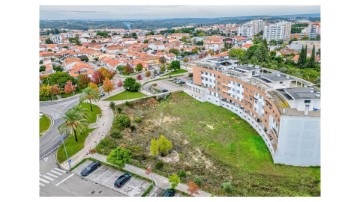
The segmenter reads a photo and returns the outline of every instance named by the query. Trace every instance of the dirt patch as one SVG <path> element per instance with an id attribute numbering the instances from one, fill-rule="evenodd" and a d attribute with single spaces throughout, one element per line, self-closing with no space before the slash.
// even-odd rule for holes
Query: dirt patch
<path id="1" fill-rule="evenodd" d="M 214 126 L 212 125 L 207 124 L 207 127 L 212 130 L 214 130 Z"/>
<path id="2" fill-rule="evenodd" d="M 176 151 L 172 151 L 171 153 L 164 157 L 159 157 L 160 160 L 164 162 L 169 163 L 179 162 L 180 158 L 177 152 Z"/>

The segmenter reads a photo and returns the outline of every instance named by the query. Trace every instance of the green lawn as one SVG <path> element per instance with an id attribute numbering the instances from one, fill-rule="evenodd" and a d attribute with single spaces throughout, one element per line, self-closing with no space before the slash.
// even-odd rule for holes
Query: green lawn
<path id="1" fill-rule="evenodd" d="M 174 71 L 173 71 L 163 75 L 164 76 L 168 76 L 184 73 L 189 71 L 183 69 L 179 69 Z"/>
<path id="2" fill-rule="evenodd" d="M 69 136 L 65 141 L 66 148 L 69 156 L 70 157 L 79 151 L 84 147 L 84 144 L 85 140 L 89 133 L 90 133 L 95 129 L 88 129 L 83 135 L 79 134 L 77 135 L 78 139 L 78 142 L 75 142 L 75 140 L 74 136 Z M 97 114 L 101 114 L 101 109 L 97 106 L 93 104 L 92 105 L 93 111 L 90 110 L 90 103 L 86 103 L 82 102 L 80 106 L 81 108 L 85 108 L 88 113 L 89 113 L 90 123 L 95 123 L 96 121 Z M 61 163 L 66 160 L 66 156 L 63 145 L 61 145 L 58 150 L 57 153 L 57 157 L 59 162 Z"/>
<path id="3" fill-rule="evenodd" d="M 85 140 L 89 133 L 96 129 L 88 129 L 88 131 L 81 135 L 82 134 L 78 134 L 77 136 L 78 138 L 78 142 L 75 142 L 75 140 L 74 136 L 69 136 L 64 142 L 69 158 L 73 155 L 75 154 L 83 148 L 84 148 L 84 144 Z M 63 143 L 61 144 L 57 152 L 57 158 L 60 163 L 66 161 L 66 156 Z"/>
<path id="4" fill-rule="evenodd" d="M 107 101 L 112 101 L 123 100 L 139 98 L 147 96 L 140 92 L 133 92 L 125 91 L 120 93 L 119 93 L 104 100 Z"/>
<path id="5" fill-rule="evenodd" d="M 39 123 L 40 121 L 40 136 L 42 136 L 42 134 L 48 130 L 51 124 L 51 119 L 47 116 L 44 114 L 43 113 L 42 118 L 41 116 Z"/>
<path id="6" fill-rule="evenodd" d="M 84 102 L 80 104 L 80 107 L 85 109 L 89 114 L 89 118 L 90 118 L 89 122 L 91 123 L 95 123 L 96 122 L 96 118 L 98 114 L 101 114 L 101 109 L 96 105 L 92 104 L 92 107 L 93 111 L 91 111 L 90 107 L 90 103 L 86 103 Z"/>
<path id="7" fill-rule="evenodd" d="M 280 165 L 275 165 L 263 140 L 249 124 L 231 112 L 221 107 L 208 103 L 202 103 L 183 93 L 174 93 L 168 98 L 153 107 L 147 106 L 146 100 L 137 102 L 135 101 L 133 107 L 122 105 L 123 110 L 133 121 L 135 117 L 142 117 L 142 122 L 138 124 L 133 123 L 136 127 L 136 131 L 132 132 L 126 129 L 121 132 L 123 139 L 113 139 L 109 136 L 117 145 L 124 144 L 132 151 L 133 159 L 132 163 L 139 166 L 151 165 L 156 172 L 166 175 L 176 173 L 181 169 L 190 173 L 181 179 L 185 183 L 189 180 L 201 179 L 201 188 L 215 195 L 242 196 L 320 196 L 320 167 L 300 167 Z M 180 160 L 165 164 L 162 169 L 155 169 L 155 165 L 159 160 L 149 156 L 149 142 L 154 138 L 158 138 L 160 134 L 164 134 L 174 145 L 172 153 L 177 153 Z M 227 193 L 221 189 L 221 183 L 230 182 L 233 187 L 232 192 Z"/>

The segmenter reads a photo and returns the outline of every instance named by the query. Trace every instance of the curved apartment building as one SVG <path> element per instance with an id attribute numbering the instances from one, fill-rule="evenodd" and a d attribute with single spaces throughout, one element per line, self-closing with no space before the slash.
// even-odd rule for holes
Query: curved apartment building
<path id="1" fill-rule="evenodd" d="M 273 159 L 274 163 L 299 166 L 320 166 L 320 92 L 314 89 L 313 84 L 304 80 L 272 70 L 251 65 L 239 65 L 236 60 L 232 60 L 221 58 L 214 58 L 200 61 L 193 68 L 193 81 L 187 84 L 187 88 L 185 92 L 201 102 L 209 102 L 227 109 L 238 115 L 245 120 L 260 134 L 267 146 Z"/>

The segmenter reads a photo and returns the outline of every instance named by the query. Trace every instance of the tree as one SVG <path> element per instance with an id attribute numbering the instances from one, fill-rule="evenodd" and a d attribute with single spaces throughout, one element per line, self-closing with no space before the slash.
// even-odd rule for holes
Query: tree
<path id="1" fill-rule="evenodd" d="M 114 120 L 115 125 L 119 127 L 129 127 L 131 123 L 130 118 L 125 114 L 119 114 L 121 115 L 116 116 Z"/>
<path id="2" fill-rule="evenodd" d="M 64 92 L 67 93 L 71 93 L 75 91 L 76 89 L 76 88 L 72 83 L 69 79 L 64 87 Z"/>
<path id="3" fill-rule="evenodd" d="M 164 72 L 165 70 L 165 66 L 164 65 L 160 67 L 160 72 Z"/>
<path id="4" fill-rule="evenodd" d="M 137 70 L 135 71 L 140 71 L 144 68 L 143 67 L 142 63 L 139 63 L 137 64 L 135 69 Z"/>
<path id="5" fill-rule="evenodd" d="M 176 60 L 172 61 L 170 64 L 170 68 L 175 70 L 180 69 L 180 61 Z"/>
<path id="6" fill-rule="evenodd" d="M 113 110 L 115 110 L 116 106 L 114 102 L 111 101 L 109 107 Z"/>
<path id="7" fill-rule="evenodd" d="M 242 60 L 245 55 L 245 53 L 246 51 L 242 49 L 236 49 L 234 48 L 232 49 L 228 52 L 229 56 L 230 57 L 238 60 Z"/>
<path id="8" fill-rule="evenodd" d="M 91 111 L 93 111 L 92 106 L 92 101 L 95 102 L 100 100 L 100 96 L 99 91 L 95 90 L 94 88 L 88 87 L 84 89 L 83 92 L 85 94 L 83 98 L 84 99 L 89 101 L 90 105 Z"/>
<path id="9" fill-rule="evenodd" d="M 54 84 L 56 85 L 51 86 L 50 92 L 51 90 L 51 95 L 57 95 L 61 94 L 61 90 L 58 84 Z"/>
<path id="10" fill-rule="evenodd" d="M 99 91 L 98 87 L 95 83 L 91 82 L 88 84 L 88 88 L 89 87 L 97 91 L 98 93 Z"/>
<path id="11" fill-rule="evenodd" d="M 77 79 L 78 86 L 80 89 L 84 89 L 84 88 L 88 87 L 88 85 L 91 81 L 91 80 L 87 75 L 83 74 L 82 74 L 78 76 Z"/>
<path id="12" fill-rule="evenodd" d="M 140 74 L 137 76 L 137 80 L 142 80 L 142 76 Z"/>
<path id="13" fill-rule="evenodd" d="M 54 44 L 54 42 L 48 38 L 45 40 L 46 45 L 47 44 Z"/>
<path id="14" fill-rule="evenodd" d="M 129 64 L 128 64 L 124 67 L 123 74 L 127 74 L 125 75 L 132 73 L 133 71 L 133 70 Z"/>
<path id="15" fill-rule="evenodd" d="M 169 183 L 171 184 L 171 188 L 173 189 L 180 183 L 180 179 L 178 175 L 176 174 L 172 174 L 169 178 Z"/>
<path id="16" fill-rule="evenodd" d="M 117 69 L 119 73 L 122 73 L 124 70 L 124 66 L 119 65 L 118 67 L 117 65 Z"/>
<path id="17" fill-rule="evenodd" d="M 46 68 L 43 64 L 41 67 L 40 65 L 40 72 L 42 72 L 46 70 Z"/>
<path id="18" fill-rule="evenodd" d="M 184 61 L 185 63 L 189 61 L 188 57 L 186 57 L 183 59 L 183 63 Z"/>
<path id="19" fill-rule="evenodd" d="M 53 74 L 51 74 L 46 78 L 41 79 L 42 81 L 47 80 L 45 81 L 49 83 L 49 85 L 59 84 L 60 88 L 64 88 L 65 84 L 70 80 L 72 83 L 76 83 L 76 82 L 75 78 L 69 75 L 68 73 L 64 72 L 57 72 Z"/>
<path id="20" fill-rule="evenodd" d="M 231 183 L 229 182 L 224 182 L 224 184 L 223 182 L 221 186 L 222 188 L 225 192 L 229 193 L 233 191 L 233 187 Z"/>
<path id="21" fill-rule="evenodd" d="M 165 64 L 166 62 L 166 58 L 163 56 L 161 56 L 159 60 L 159 61 L 161 64 Z"/>
<path id="22" fill-rule="evenodd" d="M 158 141 L 156 139 L 152 139 L 150 145 L 150 149 L 151 155 L 155 157 L 159 154 L 159 150 Z"/>
<path id="23" fill-rule="evenodd" d="M 148 70 L 145 74 L 146 77 L 150 77 L 151 76 L 151 72 L 149 71 Z"/>
<path id="24" fill-rule="evenodd" d="M 163 156 L 167 155 L 170 150 L 171 150 L 173 146 L 171 141 L 167 139 L 164 135 L 160 135 L 159 140 L 158 138 L 159 153 Z"/>
<path id="25" fill-rule="evenodd" d="M 304 47 L 306 48 L 302 47 L 299 57 L 298 62 L 297 66 L 298 64 L 298 67 L 302 68 L 305 67 L 306 63 L 307 47 L 308 46 Z"/>
<path id="26" fill-rule="evenodd" d="M 180 53 L 178 49 L 171 49 L 170 48 L 169 53 L 172 53 L 176 55 L 179 55 Z"/>
<path id="27" fill-rule="evenodd" d="M 198 190 L 201 188 L 197 185 L 197 184 L 192 181 L 189 181 L 187 185 L 188 185 L 188 189 L 187 190 L 189 191 L 190 195 L 197 194 L 199 194 Z"/>
<path id="28" fill-rule="evenodd" d="M 117 85 L 120 89 L 123 85 L 123 84 L 122 80 L 119 80 L 119 83 L 118 81 Z"/>
<path id="29" fill-rule="evenodd" d="M 51 86 L 49 85 L 41 85 L 40 88 L 40 94 L 39 92 L 40 96 L 41 96 L 45 97 L 50 96 L 51 92 Z"/>
<path id="30" fill-rule="evenodd" d="M 115 74 L 117 74 L 113 71 L 110 71 L 107 69 L 103 67 L 99 69 L 98 68 L 97 72 L 100 72 L 103 78 L 107 78 L 112 79 Z"/>
<path id="31" fill-rule="evenodd" d="M 313 68 L 314 66 L 315 68 L 315 46 L 313 46 L 312 52 L 309 62 L 309 67 Z"/>
<path id="32" fill-rule="evenodd" d="M 117 147 L 117 148 L 111 151 L 107 157 L 107 159 L 106 160 L 119 168 L 120 168 L 124 167 L 126 163 L 129 163 L 131 159 L 131 154 L 129 150 L 125 148 L 121 147 Z"/>
<path id="33" fill-rule="evenodd" d="M 79 58 L 82 60 L 80 61 L 88 62 L 89 60 L 90 59 L 86 56 L 84 57 Z"/>
<path id="34" fill-rule="evenodd" d="M 140 83 L 136 82 L 137 81 L 133 78 L 129 77 L 130 78 L 126 78 L 124 82 L 124 88 L 128 91 L 132 92 L 136 92 L 140 89 L 141 85 Z"/>
<path id="35" fill-rule="evenodd" d="M 114 91 L 114 85 L 112 81 L 111 81 L 107 76 L 103 82 L 103 88 L 104 92 L 107 92 L 109 94 L 113 89 Z"/>
<path id="36" fill-rule="evenodd" d="M 82 133 L 86 131 L 89 123 L 87 115 L 79 110 L 76 106 L 65 113 L 65 115 L 63 118 L 64 122 L 58 127 L 60 134 L 66 133 L 65 134 L 73 135 L 75 139 L 76 142 L 78 142 L 77 135 L 78 132 Z"/>

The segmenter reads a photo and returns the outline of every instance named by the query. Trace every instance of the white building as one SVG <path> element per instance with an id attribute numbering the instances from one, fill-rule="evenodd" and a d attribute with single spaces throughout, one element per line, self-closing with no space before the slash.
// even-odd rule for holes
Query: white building
<path id="1" fill-rule="evenodd" d="M 290 39 L 291 29 L 291 22 L 282 21 L 277 23 L 268 25 L 264 27 L 264 31 L 263 38 L 267 40 L 267 41 L 274 40 L 286 40 Z"/>
<path id="2" fill-rule="evenodd" d="M 62 36 L 58 35 L 54 35 L 50 37 L 50 40 L 54 42 L 56 44 L 61 44 L 62 42 Z"/>
<path id="3" fill-rule="evenodd" d="M 306 31 L 307 31 L 306 33 L 309 38 L 316 38 L 319 34 L 320 36 L 321 31 L 320 27 L 320 23 L 310 23 Z"/>
<path id="4" fill-rule="evenodd" d="M 260 32 L 264 30 L 264 21 L 260 20 L 253 20 L 251 21 L 246 23 L 239 27 L 238 32 L 238 36 L 252 37 Z"/>

